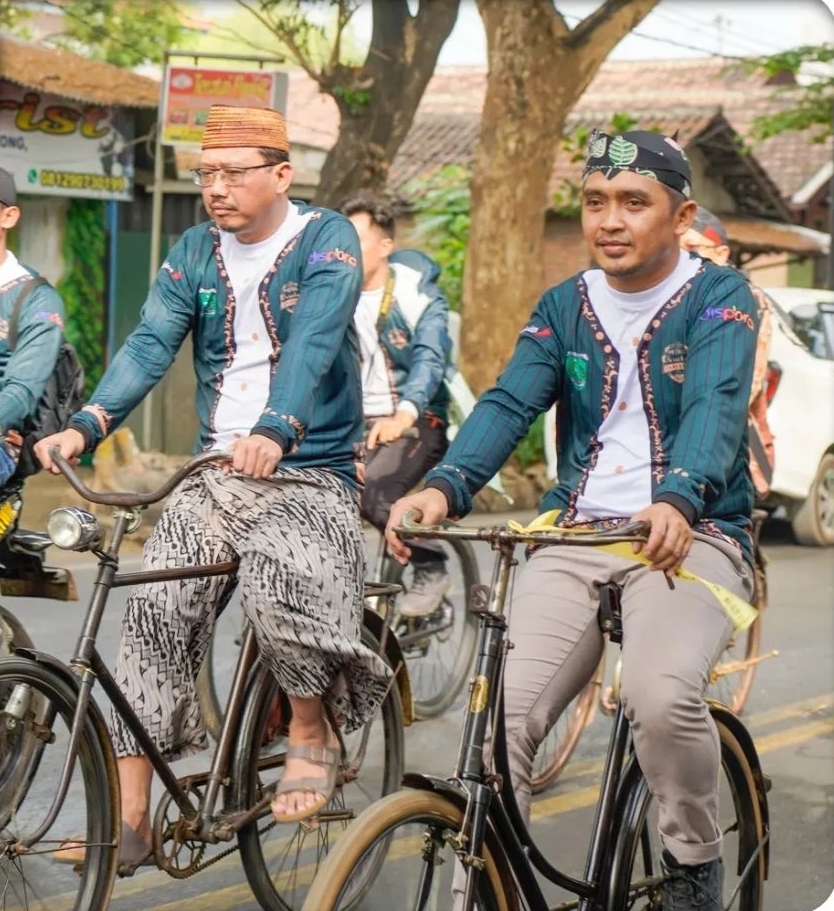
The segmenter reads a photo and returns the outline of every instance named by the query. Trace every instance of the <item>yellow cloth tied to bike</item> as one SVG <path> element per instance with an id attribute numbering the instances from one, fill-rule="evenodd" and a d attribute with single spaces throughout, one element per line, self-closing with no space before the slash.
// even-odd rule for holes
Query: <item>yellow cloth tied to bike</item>
<path id="1" fill-rule="evenodd" d="M 756 608 L 723 586 L 706 580 L 682 567 L 678 567 L 674 574 L 676 578 L 704 585 L 716 598 L 728 615 L 736 631 L 743 631 L 753 623 L 758 614 Z M 509 530 L 519 535 L 545 534 L 550 533 L 579 535 L 599 532 L 595 529 L 558 526 L 554 523 L 560 514 L 560 510 L 554 509 L 537 516 L 532 522 L 525 526 L 515 520 L 509 520 L 507 524 Z M 634 554 L 631 542 L 623 541 L 606 544 L 593 545 L 603 550 L 648 566 L 652 562 L 641 552 Z"/>

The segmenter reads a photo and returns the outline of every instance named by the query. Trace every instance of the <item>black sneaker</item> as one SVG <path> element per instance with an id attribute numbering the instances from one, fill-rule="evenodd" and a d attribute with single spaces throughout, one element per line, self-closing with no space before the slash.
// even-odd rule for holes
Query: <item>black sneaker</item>
<path id="1" fill-rule="evenodd" d="M 664 898 L 662 911 L 723 911 L 723 889 L 724 873 L 723 862 L 721 858 L 698 865 L 680 865 L 668 851 L 664 850 L 662 856 L 662 865 L 665 873 L 669 878 L 664 885 Z"/>

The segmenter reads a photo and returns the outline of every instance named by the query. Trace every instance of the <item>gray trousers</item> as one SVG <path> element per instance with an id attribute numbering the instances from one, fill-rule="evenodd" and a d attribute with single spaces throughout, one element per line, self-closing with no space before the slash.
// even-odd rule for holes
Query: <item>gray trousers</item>
<path id="1" fill-rule="evenodd" d="M 720 856 L 721 834 L 717 819 L 720 754 L 717 731 L 702 697 L 712 670 L 732 634 L 731 621 L 712 593 L 699 583 L 676 579 L 670 591 L 663 574 L 626 558 L 591 547 L 551 547 L 536 550 L 517 578 L 510 614 L 509 635 L 515 646 L 508 654 L 504 687 L 507 743 L 513 784 L 523 815 L 529 819 L 531 770 L 536 750 L 552 725 L 594 673 L 605 644 L 597 623 L 598 585 L 611 581 L 622 585 L 623 630 L 621 696 L 632 731 L 637 756 L 658 805 L 660 834 L 664 845 L 681 864 L 700 864 Z M 684 567 L 748 600 L 752 591 L 753 573 L 736 548 L 714 539 L 696 538 Z"/>

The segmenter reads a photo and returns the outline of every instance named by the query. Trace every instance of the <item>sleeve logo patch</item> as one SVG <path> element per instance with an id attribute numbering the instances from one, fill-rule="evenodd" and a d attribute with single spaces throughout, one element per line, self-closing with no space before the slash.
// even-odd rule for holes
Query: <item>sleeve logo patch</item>
<path id="1" fill-rule="evenodd" d="M 528 334 L 538 338 L 544 338 L 552 335 L 552 330 L 548 327 L 540 327 L 533 324 L 529 324 L 522 329 L 520 334 Z"/>
<path id="2" fill-rule="evenodd" d="M 714 320 L 726 322 L 730 321 L 734 322 L 738 322 L 746 326 L 750 331 L 755 331 L 755 324 L 751 315 L 735 308 L 729 308 L 711 307 L 704 310 L 699 319 L 702 321 L 707 321 Z"/>
<path id="3" fill-rule="evenodd" d="M 357 258 L 337 247 L 329 251 L 313 251 L 310 255 L 308 261 L 309 266 L 321 263 L 327 263 L 336 261 L 345 263 L 355 268 L 358 264 Z"/>

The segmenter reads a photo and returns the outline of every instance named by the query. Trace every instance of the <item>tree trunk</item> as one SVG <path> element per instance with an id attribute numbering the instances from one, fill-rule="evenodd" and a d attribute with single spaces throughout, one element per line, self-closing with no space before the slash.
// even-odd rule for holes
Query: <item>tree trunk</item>
<path id="1" fill-rule="evenodd" d="M 655 7 L 660 0 L 608 0 L 570 31 L 551 0 L 508 2 L 504 0 L 477 0 L 487 35 L 489 70 L 478 144 L 475 152 L 472 185 L 472 221 L 464 278 L 461 351 L 461 369 L 476 394 L 492 385 L 511 354 L 518 334 L 543 288 L 543 241 L 548 185 L 566 118 L 613 47 Z M 627 105 L 626 86 L 622 102 Z"/>
<path id="2" fill-rule="evenodd" d="M 336 65 L 331 73 L 322 74 L 319 80 L 322 90 L 331 94 L 339 106 L 341 122 L 339 139 L 329 152 L 322 168 L 315 203 L 326 206 L 337 206 L 345 196 L 362 188 L 381 190 L 386 184 L 390 165 L 409 130 L 426 86 L 434 71 L 440 51 L 456 21 L 460 0 L 420 0 L 416 15 L 410 15 L 407 0 L 374 0 L 372 37 L 366 61 L 360 69 Z"/>

